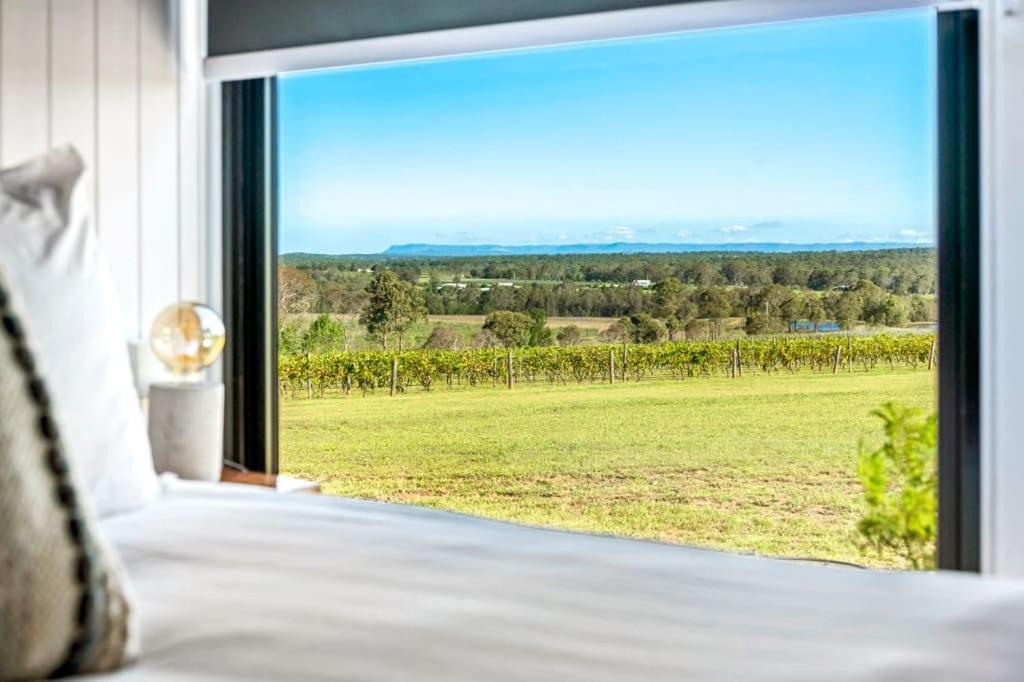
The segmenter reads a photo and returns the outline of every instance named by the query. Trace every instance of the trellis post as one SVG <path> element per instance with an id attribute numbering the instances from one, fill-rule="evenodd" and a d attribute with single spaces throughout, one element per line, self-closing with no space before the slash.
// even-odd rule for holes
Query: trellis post
<path id="1" fill-rule="evenodd" d="M 511 348 L 507 352 L 507 386 L 509 390 L 512 390 L 514 386 L 514 373 L 513 354 Z"/>
<path id="2" fill-rule="evenodd" d="M 628 346 L 626 340 L 623 343 L 623 351 L 622 374 L 622 378 L 623 382 L 627 381 L 628 359 Z"/>
<path id="3" fill-rule="evenodd" d="M 398 370 L 399 360 L 397 355 L 392 356 L 390 379 L 390 396 L 395 396 L 398 382 Z"/>
<path id="4" fill-rule="evenodd" d="M 310 368 L 311 360 L 308 351 L 305 356 L 305 371 L 306 377 L 307 399 L 311 399 L 312 397 L 311 379 Z"/>

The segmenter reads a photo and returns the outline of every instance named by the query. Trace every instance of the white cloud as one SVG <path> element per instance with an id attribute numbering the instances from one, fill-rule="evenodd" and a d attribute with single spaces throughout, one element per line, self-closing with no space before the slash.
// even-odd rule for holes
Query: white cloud
<path id="1" fill-rule="evenodd" d="M 832 240 L 839 243 L 884 243 L 894 241 L 890 235 L 885 236 L 844 233 Z"/>
<path id="2" fill-rule="evenodd" d="M 929 237 L 928 233 L 911 229 L 904 229 L 899 231 L 899 235 L 904 238 L 918 240 L 926 239 Z"/>
<path id="3" fill-rule="evenodd" d="M 691 237 L 692 233 L 687 230 L 681 230 L 676 233 L 676 237 L 681 239 L 685 239 Z"/>
<path id="4" fill-rule="evenodd" d="M 725 234 L 734 234 L 750 232 L 751 228 L 747 226 L 739 224 L 722 227 L 718 230 Z"/>
<path id="5" fill-rule="evenodd" d="M 619 240 L 626 240 L 626 241 L 635 239 L 636 233 L 633 228 L 626 226 L 618 226 L 604 232 L 604 237 L 612 241 Z"/>

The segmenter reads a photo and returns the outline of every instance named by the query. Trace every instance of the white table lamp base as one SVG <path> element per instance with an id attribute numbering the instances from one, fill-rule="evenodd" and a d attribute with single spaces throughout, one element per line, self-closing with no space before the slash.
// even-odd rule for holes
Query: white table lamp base
<path id="1" fill-rule="evenodd" d="M 224 386 L 220 383 L 158 383 L 150 386 L 149 399 L 149 435 L 155 467 L 158 473 L 172 472 L 186 479 L 213 481 L 220 480 L 223 461 L 223 434 Z"/>

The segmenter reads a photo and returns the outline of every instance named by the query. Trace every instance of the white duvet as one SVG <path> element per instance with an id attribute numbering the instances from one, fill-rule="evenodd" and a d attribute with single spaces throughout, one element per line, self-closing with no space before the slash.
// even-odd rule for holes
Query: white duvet
<path id="1" fill-rule="evenodd" d="M 1024 584 L 951 574 L 916 575 L 817 566 L 633 541 L 533 529 L 409 507 L 316 496 L 280 495 L 252 487 L 175 483 L 147 509 L 102 522 L 127 565 L 142 615 L 142 655 L 136 665 L 109 678 L 119 680 L 676 680 L 832 680 L 941 681 L 1024 680 Z"/>

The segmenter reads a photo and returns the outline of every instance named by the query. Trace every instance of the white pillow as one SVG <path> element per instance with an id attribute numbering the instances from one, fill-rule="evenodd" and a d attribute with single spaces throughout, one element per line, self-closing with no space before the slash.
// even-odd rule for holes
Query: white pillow
<path id="1" fill-rule="evenodd" d="M 51 388 L 55 412 L 63 424 L 66 447 L 101 516 L 141 507 L 158 493 L 158 484 L 129 363 L 117 293 L 86 211 L 82 184 L 83 162 L 73 147 L 60 147 L 39 158 L 0 173 L 0 263 L 23 303 L 24 320 L 34 344 L 40 373 Z"/>

